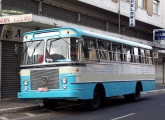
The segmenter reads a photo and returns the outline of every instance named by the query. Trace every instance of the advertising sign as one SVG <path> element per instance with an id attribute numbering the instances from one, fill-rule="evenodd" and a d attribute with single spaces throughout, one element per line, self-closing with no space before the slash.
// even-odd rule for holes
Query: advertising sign
<path id="1" fill-rule="evenodd" d="M 165 45 L 165 29 L 155 29 L 153 32 L 153 37 L 154 43 L 161 45 Z"/>
<path id="2" fill-rule="evenodd" d="M 22 42 L 23 40 L 23 33 L 27 32 L 32 31 L 32 29 L 22 28 L 24 27 L 19 27 L 8 25 L 4 25 L 1 33 L 1 39 L 4 40 L 15 41 Z"/>
<path id="3" fill-rule="evenodd" d="M 130 12 L 129 23 L 129 27 L 135 27 L 135 0 L 130 0 Z"/>
<path id="4" fill-rule="evenodd" d="M 25 22 L 29 22 L 32 21 L 32 14 L 22 14 L 24 15 L 20 15 L 6 16 L 0 17 L 0 24 L 4 24 L 13 23 Z"/>

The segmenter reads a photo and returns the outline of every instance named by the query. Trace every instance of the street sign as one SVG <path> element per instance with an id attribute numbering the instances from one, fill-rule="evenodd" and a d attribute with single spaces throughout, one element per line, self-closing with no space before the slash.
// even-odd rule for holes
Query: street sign
<path id="1" fill-rule="evenodd" d="M 129 23 L 129 27 L 135 27 L 135 0 L 130 0 L 130 14 Z"/>
<path id="2" fill-rule="evenodd" d="M 160 45 L 165 45 L 165 29 L 155 29 L 153 32 L 153 42 Z"/>

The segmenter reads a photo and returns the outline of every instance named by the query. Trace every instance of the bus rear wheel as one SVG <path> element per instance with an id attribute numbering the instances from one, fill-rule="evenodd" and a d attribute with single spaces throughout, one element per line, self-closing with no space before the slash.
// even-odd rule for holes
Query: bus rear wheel
<path id="1" fill-rule="evenodd" d="M 140 84 L 137 84 L 136 87 L 136 92 L 132 94 L 126 95 L 124 96 L 126 100 L 130 101 L 137 102 L 140 100 L 141 94 L 140 95 L 141 89 Z"/>
<path id="2" fill-rule="evenodd" d="M 141 89 L 139 84 L 138 83 L 136 87 L 136 91 L 132 96 L 134 102 L 135 100 L 135 102 L 140 100 L 141 94 L 140 95 Z"/>
<path id="3" fill-rule="evenodd" d="M 97 87 L 94 89 L 93 98 L 94 99 L 89 100 L 88 103 L 89 107 L 91 110 L 95 110 L 99 108 L 101 105 L 102 98 L 101 95 L 101 90 L 100 92 L 99 87 Z"/>

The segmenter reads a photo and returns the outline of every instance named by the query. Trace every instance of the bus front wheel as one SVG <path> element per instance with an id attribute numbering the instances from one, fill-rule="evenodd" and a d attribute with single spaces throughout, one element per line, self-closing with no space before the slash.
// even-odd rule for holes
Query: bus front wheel
<path id="1" fill-rule="evenodd" d="M 99 87 L 97 87 L 94 89 L 93 98 L 94 99 L 88 100 L 89 109 L 90 108 L 91 110 L 95 110 L 98 109 L 101 105 L 101 90 L 100 92 Z"/>
<path id="2" fill-rule="evenodd" d="M 44 108 L 51 109 L 55 109 L 57 107 L 58 103 L 56 100 L 44 99 L 43 100 Z"/>

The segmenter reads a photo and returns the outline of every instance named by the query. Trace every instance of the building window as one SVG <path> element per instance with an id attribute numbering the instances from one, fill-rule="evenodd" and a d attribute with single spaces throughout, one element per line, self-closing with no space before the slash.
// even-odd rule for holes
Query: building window
<path id="1" fill-rule="evenodd" d="M 123 0 L 121 1 L 128 2 L 129 4 L 130 0 Z"/>
<path id="2" fill-rule="evenodd" d="M 158 14 L 159 16 L 159 5 L 160 1 L 158 0 L 154 0 L 153 3 L 153 12 L 154 14 Z"/>
<path id="3" fill-rule="evenodd" d="M 140 8 L 147 9 L 147 0 L 138 0 L 138 5 Z"/>

